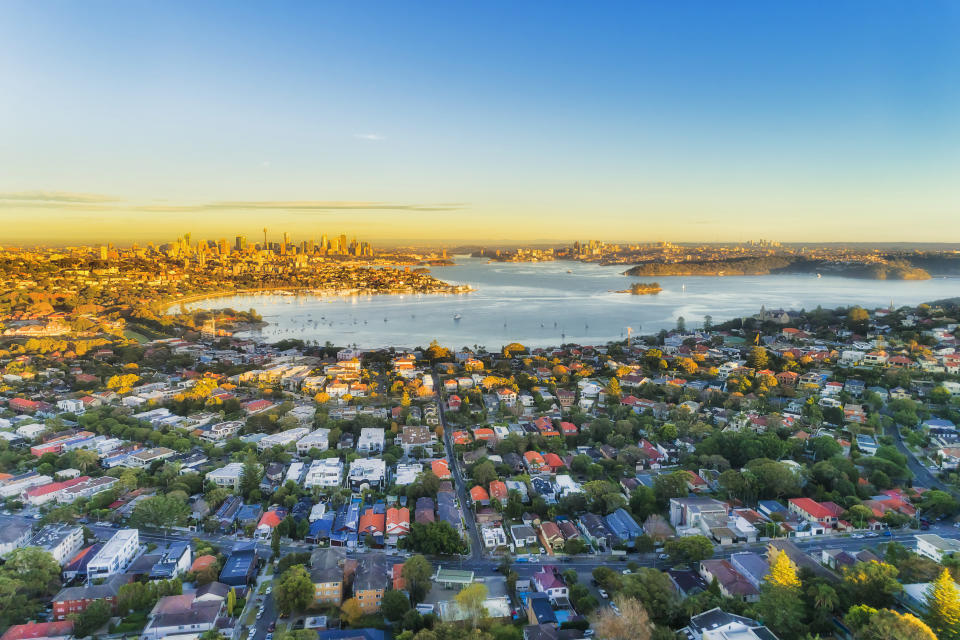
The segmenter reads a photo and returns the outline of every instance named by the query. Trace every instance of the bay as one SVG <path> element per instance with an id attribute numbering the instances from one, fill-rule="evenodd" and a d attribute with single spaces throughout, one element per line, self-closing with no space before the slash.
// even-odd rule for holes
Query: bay
<path id="1" fill-rule="evenodd" d="M 701 327 L 707 314 L 715 323 L 758 313 L 762 305 L 769 310 L 861 305 L 868 308 L 911 305 L 960 295 L 960 278 L 935 278 L 923 281 L 886 281 L 800 275 L 632 278 L 622 275 L 627 266 L 609 266 L 567 261 L 536 263 L 489 263 L 484 259 L 457 256 L 455 266 L 432 268 L 433 276 L 450 283 L 471 285 L 476 291 L 468 294 L 421 294 L 332 296 L 257 294 L 206 299 L 185 305 L 188 309 L 211 308 L 256 309 L 269 324 L 255 333 L 239 334 L 269 341 L 298 339 L 369 348 L 392 346 L 425 346 L 434 339 L 449 347 L 481 345 L 492 350 L 515 340 L 529 346 L 549 346 L 563 343 L 598 344 L 626 337 L 628 326 L 636 336 L 676 327 L 679 316 L 684 318 L 687 328 Z M 633 295 L 617 292 L 635 282 L 656 280 L 664 288 L 658 295 Z"/>

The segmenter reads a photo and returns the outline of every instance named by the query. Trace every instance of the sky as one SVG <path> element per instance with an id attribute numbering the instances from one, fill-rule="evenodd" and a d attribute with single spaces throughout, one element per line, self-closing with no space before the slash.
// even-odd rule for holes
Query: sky
<path id="1" fill-rule="evenodd" d="M 6 0 L 0 11 L 0 245 L 165 241 L 189 232 L 194 239 L 288 233 L 297 240 L 344 233 L 384 245 L 404 243 L 539 243 L 591 238 L 613 241 L 932 241 L 960 241 L 960 3 L 874 0 L 772 2 L 343 2 L 183 2 Z"/>

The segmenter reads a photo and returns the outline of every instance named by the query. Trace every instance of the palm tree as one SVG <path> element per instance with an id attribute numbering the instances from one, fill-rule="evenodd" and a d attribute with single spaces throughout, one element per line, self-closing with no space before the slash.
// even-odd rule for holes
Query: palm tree
<path id="1" fill-rule="evenodd" d="M 821 583 L 811 585 L 806 593 L 812 598 L 814 604 L 817 609 L 825 609 L 832 612 L 839 604 L 839 597 L 835 589 L 826 584 Z"/>

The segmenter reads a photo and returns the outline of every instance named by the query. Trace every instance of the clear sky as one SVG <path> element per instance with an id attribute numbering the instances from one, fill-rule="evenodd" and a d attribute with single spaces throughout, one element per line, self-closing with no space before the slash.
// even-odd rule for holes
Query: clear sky
<path id="1" fill-rule="evenodd" d="M 690 241 L 765 238 L 786 241 L 864 240 L 960 241 L 960 3 L 953 1 L 605 2 L 179 2 L 6 0 L 0 7 L 0 244 L 162 240 L 190 231 L 194 239 L 260 235 L 262 226 L 303 239 L 342 232 L 379 242 L 566 241 L 581 238 Z"/>

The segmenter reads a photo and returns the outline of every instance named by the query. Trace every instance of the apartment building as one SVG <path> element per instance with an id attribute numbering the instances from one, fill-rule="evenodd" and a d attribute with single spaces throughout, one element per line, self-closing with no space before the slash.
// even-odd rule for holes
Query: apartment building
<path id="1" fill-rule="evenodd" d="M 87 574 L 89 580 L 108 577 L 124 571 L 140 552 L 139 529 L 123 529 L 116 532 L 112 537 L 89 562 L 87 566 Z"/>

